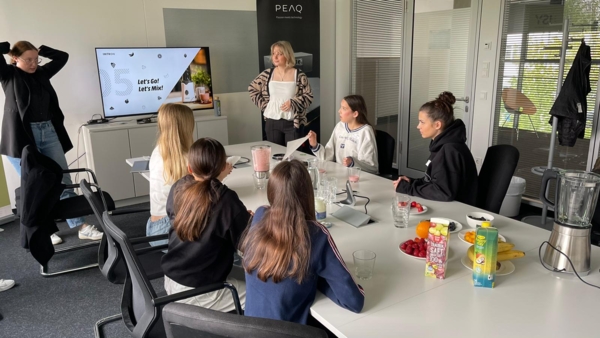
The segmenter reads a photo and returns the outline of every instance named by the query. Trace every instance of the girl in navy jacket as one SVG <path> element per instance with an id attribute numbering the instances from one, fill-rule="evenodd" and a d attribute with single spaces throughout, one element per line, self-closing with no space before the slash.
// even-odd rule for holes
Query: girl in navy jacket
<path id="1" fill-rule="evenodd" d="M 246 302 L 245 315 L 282 320 L 306 324 L 310 307 L 314 300 L 317 289 L 339 305 L 358 314 L 364 306 L 364 290 L 355 283 L 327 229 L 315 220 L 314 197 L 310 177 L 305 166 L 296 160 L 288 162 L 281 162 L 273 171 L 268 183 L 267 196 L 271 207 L 261 207 L 256 211 L 251 226 L 244 235 L 240 250 L 244 258 L 243 265 L 246 272 Z"/>

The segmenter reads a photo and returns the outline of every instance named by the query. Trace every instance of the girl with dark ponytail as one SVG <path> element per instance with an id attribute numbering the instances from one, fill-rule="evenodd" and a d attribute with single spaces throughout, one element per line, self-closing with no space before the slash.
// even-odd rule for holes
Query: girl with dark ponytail
<path id="1" fill-rule="evenodd" d="M 423 138 L 431 138 L 430 149 L 430 157 L 426 164 L 427 170 L 424 178 L 414 179 L 402 176 L 393 183 L 397 192 L 439 201 L 451 201 L 456 200 L 473 206 L 477 197 L 477 169 L 472 155 L 466 144 L 466 127 L 462 120 L 454 118 L 453 104 L 457 101 L 451 92 L 443 92 L 437 98 L 422 105 L 419 112 L 419 122 L 417 127 Z"/>
<path id="2" fill-rule="evenodd" d="M 218 282 L 228 281 L 236 287 L 243 307 L 245 303 L 245 283 L 228 276 L 232 270 L 234 253 L 242 234 L 246 228 L 251 215 L 240 200 L 237 194 L 220 182 L 232 171 L 232 166 L 226 162 L 225 148 L 216 140 L 209 138 L 202 138 L 193 143 L 188 153 L 188 175 L 177 181 L 171 189 L 167 202 L 167 213 L 173 226 L 169 231 L 169 239 L 168 252 L 163 256 L 162 267 L 165 274 L 165 289 L 168 294 L 172 294 Z M 215 292 L 186 299 L 180 302 L 227 312 L 235 309 L 231 294 L 223 289 Z"/>

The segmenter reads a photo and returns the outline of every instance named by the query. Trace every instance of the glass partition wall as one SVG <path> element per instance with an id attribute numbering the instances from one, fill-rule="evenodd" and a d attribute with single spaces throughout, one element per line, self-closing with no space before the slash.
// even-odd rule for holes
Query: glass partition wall
<path id="1" fill-rule="evenodd" d="M 524 178 L 526 182 L 525 196 L 535 199 L 539 198 L 541 178 L 544 169 L 547 165 L 550 151 L 552 125 L 549 113 L 556 98 L 559 78 L 559 68 L 562 54 L 564 58 L 564 72 L 561 82 L 566 78 L 582 40 L 591 47 L 592 65 L 590 77 L 591 91 L 587 98 L 587 111 L 586 126 L 583 138 L 577 140 L 574 147 L 561 146 L 556 139 L 553 154 L 553 166 L 564 169 L 590 170 L 597 152 L 594 148 L 593 126 L 598 105 L 596 98 L 599 68 L 600 52 L 600 31 L 598 25 L 600 14 L 600 0 L 535 1 L 505 0 L 497 89 L 495 96 L 495 103 L 493 137 L 493 144 L 511 144 L 520 150 L 520 159 L 515 175 Z M 510 107 L 516 97 L 527 101 L 530 107 L 517 112 Z M 562 51 L 564 29 L 568 29 L 568 40 L 566 52 Z M 551 186 L 550 200 L 555 191 Z M 565 28 L 565 19 L 569 20 Z"/>

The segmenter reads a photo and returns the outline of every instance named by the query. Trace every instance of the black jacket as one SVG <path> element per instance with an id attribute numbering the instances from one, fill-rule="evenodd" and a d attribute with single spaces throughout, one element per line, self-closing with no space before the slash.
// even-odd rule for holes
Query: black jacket
<path id="1" fill-rule="evenodd" d="M 33 136 L 28 115 L 28 110 L 30 95 L 28 80 L 28 76 L 34 76 L 39 83 L 50 93 L 50 102 L 49 111 L 53 125 L 65 153 L 73 147 L 64 125 L 64 116 L 59 106 L 58 97 L 49 80 L 64 67 L 68 59 L 68 54 L 45 46 L 39 47 L 39 55 L 51 59 L 52 61 L 38 68 L 34 74 L 27 74 L 16 66 L 7 64 L 4 55 L 8 53 L 10 46 L 8 42 L 0 43 L 0 81 L 6 97 L 5 101 L 0 144 L 0 153 L 11 157 L 20 158 L 22 149 L 27 145 L 35 145 L 35 140 Z"/>
<path id="2" fill-rule="evenodd" d="M 559 94 L 550 111 L 550 114 L 558 118 L 558 126 L 557 126 L 559 145 L 573 147 L 578 137 L 583 139 L 584 135 L 587 113 L 587 103 L 586 96 L 591 91 L 590 82 L 591 56 L 590 47 L 582 41 L 575 58 Z M 552 124 L 552 117 L 549 122 Z"/>
<path id="3" fill-rule="evenodd" d="M 165 275 L 181 285 L 192 287 L 199 287 L 213 283 L 225 281 L 233 266 L 233 255 L 238 246 L 241 235 L 248 225 L 250 218 L 250 214 L 236 193 L 215 179 L 213 185 L 218 197 L 211 207 L 208 223 L 200 238 L 195 241 L 181 241 L 171 226 L 169 233 L 168 251 L 163 257 L 161 263 Z M 172 187 L 169 194 L 166 207 L 168 215 L 174 225 L 175 214 L 174 198 L 177 193 L 193 180 L 192 175 L 187 175 L 175 183 Z"/>
<path id="4" fill-rule="evenodd" d="M 29 249 L 34 258 L 44 266 L 54 254 L 54 248 L 51 241 L 50 236 L 58 230 L 51 212 L 59 200 L 65 186 L 61 183 L 63 176 L 62 168 L 53 160 L 39 153 L 34 146 L 26 146 L 22 152 L 21 164 L 22 172 L 21 179 L 19 211 L 20 216 L 21 244 L 23 248 Z"/>
<path id="5" fill-rule="evenodd" d="M 471 205 L 475 205 L 477 194 L 477 180 L 478 176 L 475 162 L 469 149 L 466 144 L 466 127 L 460 118 L 449 126 L 431 142 L 429 148 L 430 152 L 429 163 L 425 176 L 418 179 L 411 179 L 410 183 L 403 180 L 398 184 L 396 191 L 402 193 L 437 201 L 458 201 Z"/>

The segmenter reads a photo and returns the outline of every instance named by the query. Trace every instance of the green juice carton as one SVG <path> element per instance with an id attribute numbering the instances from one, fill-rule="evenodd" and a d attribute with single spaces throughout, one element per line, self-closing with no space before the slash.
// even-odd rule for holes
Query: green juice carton
<path id="1" fill-rule="evenodd" d="M 496 270 L 498 243 L 498 229 L 491 227 L 489 222 L 483 222 L 481 227 L 476 230 L 474 246 L 473 277 L 473 283 L 475 287 L 493 288 L 495 284 Z"/>
<path id="2" fill-rule="evenodd" d="M 425 276 L 431 277 L 439 279 L 444 279 L 447 266 L 450 233 L 449 228 L 449 221 L 446 219 L 431 218 L 430 225 L 427 241 L 426 266 Z"/>

